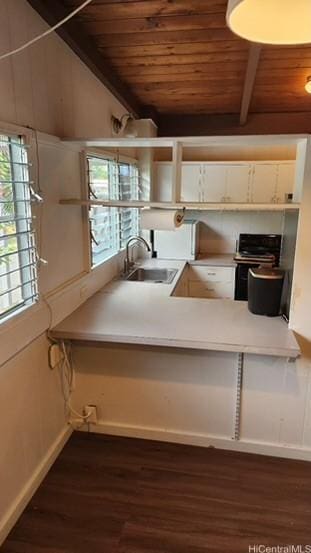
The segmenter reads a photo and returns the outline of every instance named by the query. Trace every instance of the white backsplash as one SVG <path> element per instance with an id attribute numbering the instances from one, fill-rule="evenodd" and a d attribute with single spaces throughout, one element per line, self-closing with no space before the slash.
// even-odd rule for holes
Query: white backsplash
<path id="1" fill-rule="evenodd" d="M 271 233 L 282 234 L 283 230 L 284 212 L 210 212 L 188 211 L 187 218 L 201 221 L 200 230 L 200 240 L 199 249 L 200 253 L 233 253 L 236 249 L 236 243 L 240 233 L 258 233 L 267 234 Z"/>

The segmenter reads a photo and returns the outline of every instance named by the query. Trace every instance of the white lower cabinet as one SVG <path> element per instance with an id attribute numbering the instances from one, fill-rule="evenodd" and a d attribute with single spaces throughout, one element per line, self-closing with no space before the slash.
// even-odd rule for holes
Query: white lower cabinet
<path id="1" fill-rule="evenodd" d="M 232 283 L 209 281 L 201 281 L 203 282 L 189 280 L 188 285 L 188 296 L 195 298 L 225 299 L 234 299 L 234 289 Z"/>
<path id="2" fill-rule="evenodd" d="M 222 299 L 234 299 L 235 277 L 235 268 L 231 267 L 188 265 L 176 286 L 174 294 L 176 296 L 199 298 Z"/>

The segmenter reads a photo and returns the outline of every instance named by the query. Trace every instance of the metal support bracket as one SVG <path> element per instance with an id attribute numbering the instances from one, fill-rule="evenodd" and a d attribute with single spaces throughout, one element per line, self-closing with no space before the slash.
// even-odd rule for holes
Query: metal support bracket
<path id="1" fill-rule="evenodd" d="M 237 442 L 240 438 L 241 415 L 242 395 L 243 379 L 244 357 L 244 353 L 238 353 L 237 373 L 236 402 L 235 415 L 234 434 L 234 438 Z"/>

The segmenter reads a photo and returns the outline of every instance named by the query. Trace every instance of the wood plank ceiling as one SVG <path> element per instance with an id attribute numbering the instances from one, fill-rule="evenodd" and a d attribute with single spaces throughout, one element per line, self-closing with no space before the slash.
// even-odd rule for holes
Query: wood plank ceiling
<path id="1" fill-rule="evenodd" d="M 90 39 L 103 59 L 136 100 L 138 105 L 148 107 L 158 114 L 161 121 L 183 114 L 215 116 L 227 114 L 238 116 L 241 108 L 250 44 L 238 38 L 226 27 L 225 18 L 227 0 L 94 0 L 74 20 Z M 311 112 L 311 96 L 305 92 L 304 85 L 307 77 L 311 72 L 311 47 L 269 47 L 261 48 L 257 71 L 250 100 L 249 114 L 288 113 Z M 81 0 L 61 0 L 62 6 L 67 10 L 80 4 Z"/>

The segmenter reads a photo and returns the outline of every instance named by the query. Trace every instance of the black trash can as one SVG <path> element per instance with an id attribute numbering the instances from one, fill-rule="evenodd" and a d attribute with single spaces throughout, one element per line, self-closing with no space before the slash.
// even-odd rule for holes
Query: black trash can
<path id="1" fill-rule="evenodd" d="M 276 316 L 280 315 L 280 309 L 282 290 L 284 277 L 284 273 L 281 269 L 260 267 L 258 268 L 250 268 L 248 274 L 248 307 L 249 311 L 257 315 Z"/>

